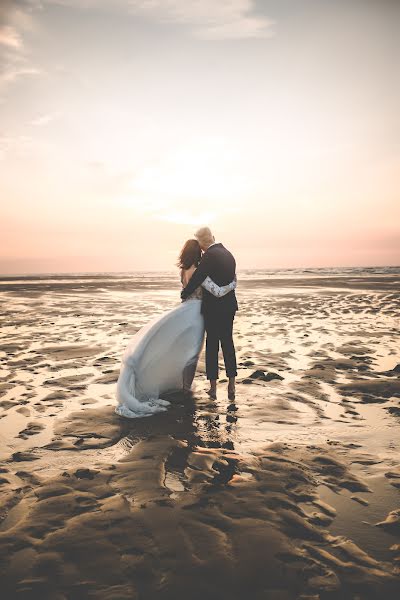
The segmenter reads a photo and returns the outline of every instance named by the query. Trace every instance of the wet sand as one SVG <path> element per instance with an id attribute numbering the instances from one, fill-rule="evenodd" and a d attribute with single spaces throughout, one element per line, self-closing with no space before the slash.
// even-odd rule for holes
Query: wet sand
<path id="1" fill-rule="evenodd" d="M 177 393 L 167 396 L 172 403 L 167 412 L 130 421 L 114 414 L 114 392 L 122 353 L 132 335 L 148 320 L 179 303 L 179 285 L 170 276 L 133 278 L 118 276 L 3 278 L 0 285 L 2 323 L 0 345 L 0 573 L 4 597 L 54 599 L 226 599 L 301 600 L 399 598 L 400 594 L 400 436 L 399 275 L 276 277 L 239 277 L 237 295 L 240 308 L 235 321 L 235 338 L 239 368 L 235 403 L 228 401 L 222 361 L 217 401 L 209 400 L 202 354 L 191 399 Z"/>

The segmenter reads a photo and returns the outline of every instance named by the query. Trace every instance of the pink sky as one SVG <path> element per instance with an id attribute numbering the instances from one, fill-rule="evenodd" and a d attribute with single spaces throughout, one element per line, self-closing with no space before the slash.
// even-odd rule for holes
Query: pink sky
<path id="1" fill-rule="evenodd" d="M 400 42 L 395 28 L 400 16 L 400 3 L 388 1 L 332 3 L 319 0 L 253 2 L 249 0 L 220 1 L 168 0 L 155 2 L 90 0 L 26 0 L 18 4 L 6 0 L 0 10 L 0 102 L 2 118 L 0 133 L 0 170 L 1 224 L 0 273 L 173 269 L 178 250 L 199 225 L 208 224 L 219 239 L 235 253 L 239 268 L 400 265 L 400 164 L 399 131 L 400 82 L 397 64 Z"/>

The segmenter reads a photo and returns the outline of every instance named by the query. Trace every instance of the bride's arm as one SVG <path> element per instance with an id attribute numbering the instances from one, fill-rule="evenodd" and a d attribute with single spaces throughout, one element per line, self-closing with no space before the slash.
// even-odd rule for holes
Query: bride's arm
<path id="1" fill-rule="evenodd" d="M 236 274 L 234 280 L 228 284 L 224 286 L 218 286 L 208 275 L 205 279 L 201 285 L 216 297 L 221 297 L 225 295 L 236 288 L 237 284 Z"/>

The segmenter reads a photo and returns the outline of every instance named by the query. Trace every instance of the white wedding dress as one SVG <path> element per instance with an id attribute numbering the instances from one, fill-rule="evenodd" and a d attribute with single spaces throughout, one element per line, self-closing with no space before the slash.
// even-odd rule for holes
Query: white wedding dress
<path id="1" fill-rule="evenodd" d="M 123 354 L 117 386 L 116 395 L 118 403 L 114 411 L 121 416 L 131 418 L 144 417 L 166 410 L 170 402 L 159 397 L 162 393 L 190 388 L 194 377 L 199 355 L 204 341 L 204 318 L 200 311 L 201 307 L 202 286 L 216 296 L 222 296 L 236 288 L 236 279 L 226 286 L 217 286 L 208 276 L 201 286 L 196 289 L 187 299 L 176 307 L 154 318 L 135 334 Z"/>

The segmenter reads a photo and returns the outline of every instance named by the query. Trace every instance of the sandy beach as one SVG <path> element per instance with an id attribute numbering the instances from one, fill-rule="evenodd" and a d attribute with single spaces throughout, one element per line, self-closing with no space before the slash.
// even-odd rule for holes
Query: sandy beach
<path id="1" fill-rule="evenodd" d="M 0 570 L 3 598 L 138 600 L 217 600 L 332 600 L 394 599 L 400 597 L 400 363 L 399 342 L 400 274 L 393 272 L 364 271 L 281 273 L 239 272 L 237 295 L 239 306 L 234 331 L 238 362 L 236 402 L 229 402 L 222 369 L 216 402 L 208 397 L 202 353 L 191 399 L 177 393 L 167 395 L 172 404 L 165 413 L 130 421 L 115 414 L 115 387 L 123 351 L 133 334 L 152 317 L 178 305 L 180 285 L 176 274 L 116 274 L 3 277 L 0 281 L 1 325 L 0 354 Z"/>

